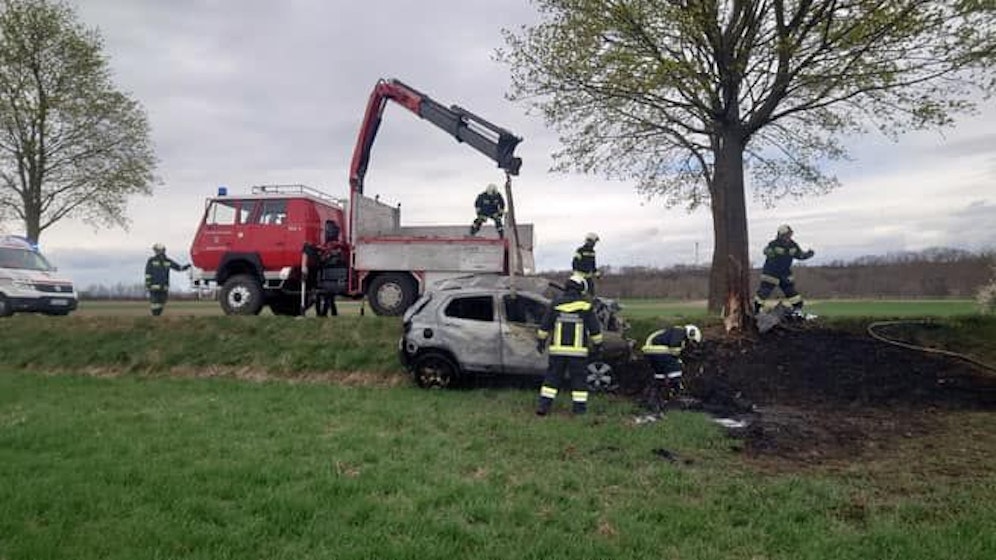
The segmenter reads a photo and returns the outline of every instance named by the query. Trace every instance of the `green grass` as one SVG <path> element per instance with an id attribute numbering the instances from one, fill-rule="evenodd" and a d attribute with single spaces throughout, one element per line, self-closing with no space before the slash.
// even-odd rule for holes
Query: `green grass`
<path id="1" fill-rule="evenodd" d="M 813 469 L 767 469 L 743 460 L 715 425 L 696 413 L 671 413 L 663 423 L 634 426 L 632 403 L 594 396 L 589 417 L 573 418 L 561 412 L 541 421 L 531 414 L 536 391 L 483 389 L 443 392 L 418 391 L 403 377 L 394 352 L 400 326 L 398 318 L 350 315 L 330 319 L 210 316 L 204 301 L 190 308 L 168 306 L 166 317 L 150 318 L 127 306 L 121 312 L 57 318 L 18 314 L 0 324 L 0 559 L 91 558 L 825 558 L 984 559 L 996 555 L 996 432 L 991 411 L 940 416 L 937 434 L 900 442 L 871 458 Z M 892 333 L 961 351 L 991 349 L 984 357 L 996 361 L 996 317 L 938 317 L 931 329 Z M 659 306 L 632 321 L 638 338 L 663 321 L 678 321 L 687 308 Z M 374 382 L 346 384 L 278 381 L 328 379 L 309 373 L 356 372 Z M 872 318 L 841 315 L 825 322 L 860 333 Z M 678 463 L 665 462 L 651 452 L 660 447 L 678 453 Z M 850 309 L 865 316 L 867 306 Z"/>
<path id="2" fill-rule="evenodd" d="M 541 420 L 532 415 L 534 391 L 502 390 L 427 392 L 408 387 L 378 388 L 320 384 L 246 383 L 234 380 L 42 375 L 8 369 L 0 372 L 0 556 L 3 560 L 178 558 L 288 559 L 581 558 L 952 559 L 991 559 L 996 549 L 996 474 L 983 460 L 971 478 L 937 474 L 921 481 L 923 461 L 910 461 L 883 481 L 880 467 L 856 467 L 836 473 L 765 474 L 741 463 L 718 428 L 701 414 L 671 413 L 664 422 L 637 427 L 629 421 L 630 403 L 596 397 L 589 416 L 575 419 L 561 412 Z M 674 464 L 651 452 L 664 447 L 681 458 Z M 991 416 L 977 415 L 963 420 L 991 425 Z"/>

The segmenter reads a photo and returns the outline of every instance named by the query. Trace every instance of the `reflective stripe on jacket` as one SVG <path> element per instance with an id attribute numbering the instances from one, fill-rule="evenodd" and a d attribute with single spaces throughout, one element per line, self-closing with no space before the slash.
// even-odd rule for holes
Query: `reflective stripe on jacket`
<path id="1" fill-rule="evenodd" d="M 810 257 L 792 240 L 779 237 L 771 241 L 764 250 L 764 254 L 766 258 L 762 271 L 764 274 L 781 279 L 789 276 L 791 272 L 791 267 L 794 259 L 804 260 Z"/>
<path id="2" fill-rule="evenodd" d="M 588 357 L 588 342 L 597 345 L 602 344 L 603 338 L 600 325 L 593 311 L 592 304 L 579 294 L 569 292 L 552 302 L 537 333 L 538 339 L 544 341 L 551 337 L 549 348 L 549 355 L 556 356 Z"/>
<path id="3" fill-rule="evenodd" d="M 593 244 L 586 243 L 578 248 L 572 260 L 572 270 L 580 273 L 586 278 L 591 277 L 596 270 L 596 255 Z"/>
<path id="4" fill-rule="evenodd" d="M 676 327 L 670 327 L 670 328 L 658 330 L 650 334 L 641 350 L 646 355 L 666 355 L 677 356 L 681 354 L 687 340 L 687 334 L 684 328 Z"/>
<path id="5" fill-rule="evenodd" d="M 170 279 L 170 270 L 182 270 L 181 265 L 164 255 L 154 255 L 148 259 L 145 270 L 145 284 L 147 289 L 152 290 L 168 290 Z"/>

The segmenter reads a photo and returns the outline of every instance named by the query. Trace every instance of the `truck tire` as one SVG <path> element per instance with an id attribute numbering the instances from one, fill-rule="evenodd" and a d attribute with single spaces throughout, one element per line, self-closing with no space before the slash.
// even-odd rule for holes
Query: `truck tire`
<path id="1" fill-rule="evenodd" d="M 402 273 L 388 273 L 376 277 L 371 283 L 367 292 L 367 297 L 371 307 L 376 314 L 382 316 L 395 316 L 402 315 L 406 309 L 412 305 L 418 296 L 416 283 L 409 275 Z"/>
<path id="2" fill-rule="evenodd" d="M 0 318 L 4 317 L 8 317 L 13 315 L 13 307 L 4 295 L 0 294 Z"/>
<path id="3" fill-rule="evenodd" d="M 242 274 L 233 276 L 226 281 L 220 292 L 220 304 L 226 315 L 257 315 L 263 307 L 263 297 L 262 288 L 258 280 L 251 275 Z"/>

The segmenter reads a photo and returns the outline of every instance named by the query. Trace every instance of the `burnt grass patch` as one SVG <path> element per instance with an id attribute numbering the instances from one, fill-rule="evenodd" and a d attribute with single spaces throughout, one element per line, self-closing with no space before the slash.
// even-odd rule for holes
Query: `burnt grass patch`
<path id="1" fill-rule="evenodd" d="M 702 345 L 685 352 L 685 387 L 692 406 L 714 414 L 746 420 L 748 427 L 730 431 L 738 440 L 735 449 L 751 456 L 772 456 L 808 461 L 851 458 L 890 447 L 890 442 L 928 434 L 946 411 L 996 411 L 996 373 L 951 356 L 903 348 L 868 336 L 811 323 L 778 328 L 752 337 L 731 337 L 719 330 L 708 334 Z M 638 395 L 649 374 L 638 366 L 627 392 Z"/>

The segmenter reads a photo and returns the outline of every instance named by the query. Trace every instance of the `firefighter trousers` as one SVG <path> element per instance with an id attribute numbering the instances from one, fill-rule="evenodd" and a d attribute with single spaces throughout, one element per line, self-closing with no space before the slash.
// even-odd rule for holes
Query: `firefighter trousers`
<path id="1" fill-rule="evenodd" d="M 582 357 L 550 355 L 548 368 L 541 387 L 537 414 L 544 415 L 548 413 L 564 381 L 568 378 L 571 388 L 572 412 L 576 414 L 584 414 L 587 410 L 588 393 L 586 379 L 586 373 L 587 357 Z"/>

